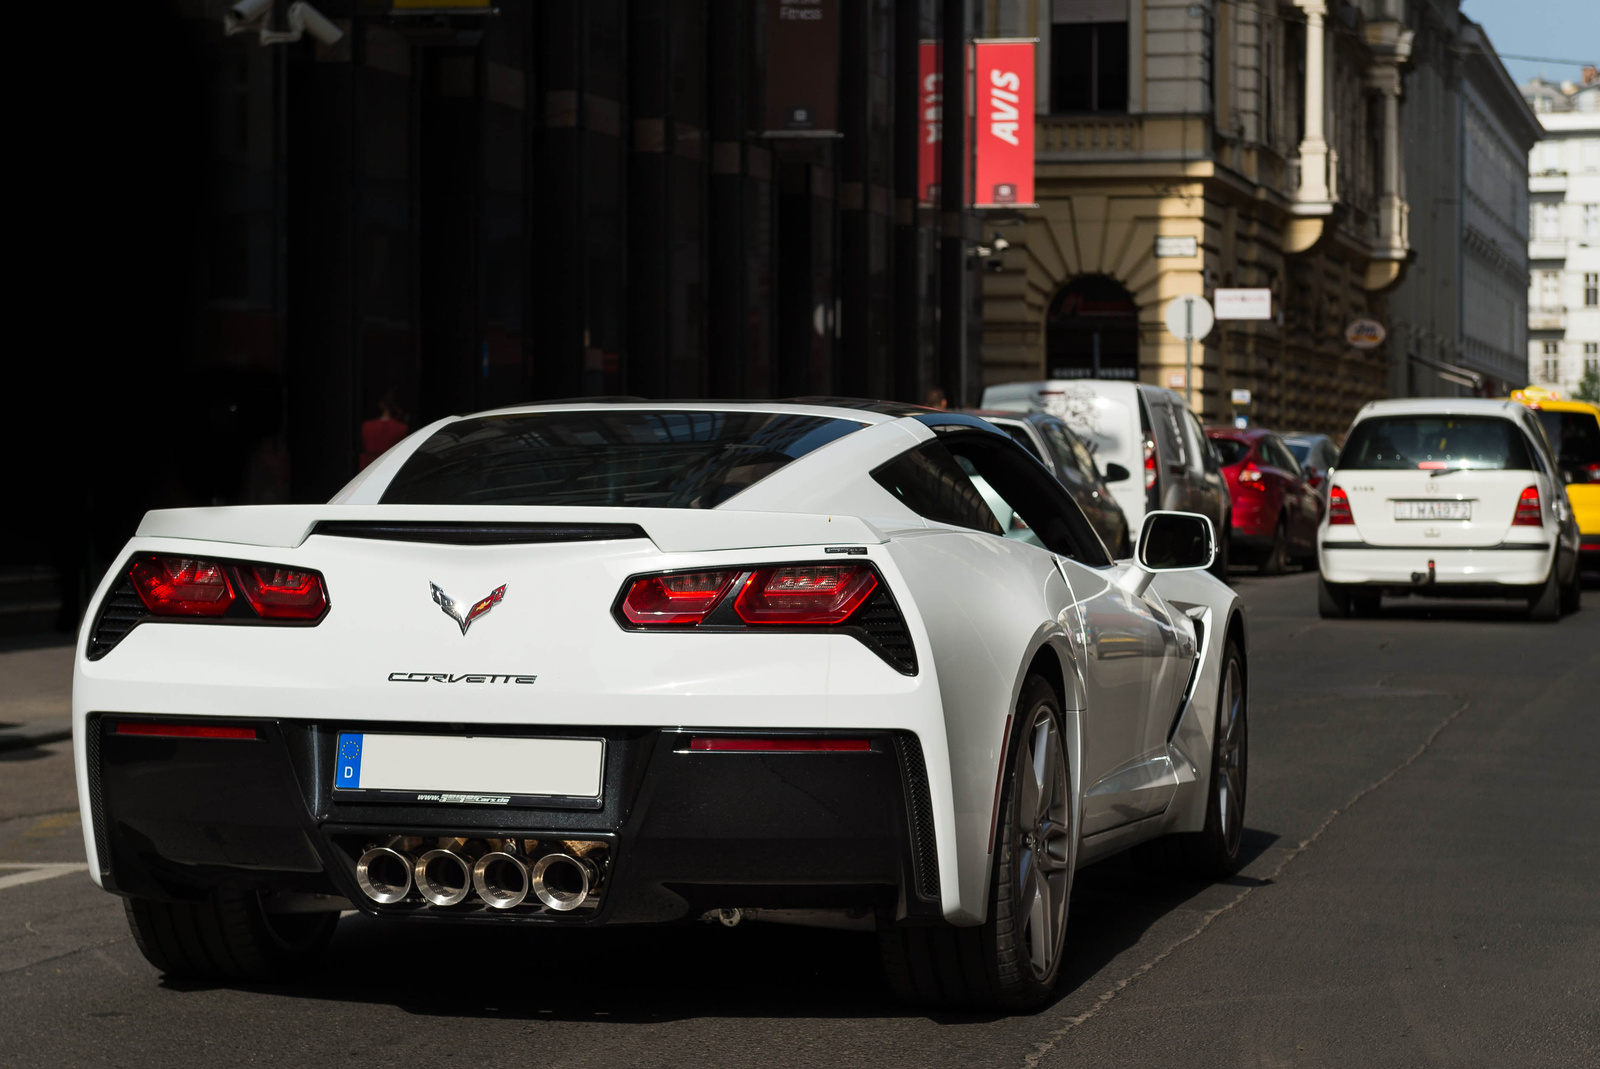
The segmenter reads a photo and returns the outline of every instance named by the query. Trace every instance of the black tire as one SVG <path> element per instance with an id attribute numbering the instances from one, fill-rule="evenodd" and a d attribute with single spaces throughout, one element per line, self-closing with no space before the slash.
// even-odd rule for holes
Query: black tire
<path id="1" fill-rule="evenodd" d="M 1349 591 L 1351 615 L 1357 617 L 1377 617 L 1381 611 L 1381 590 L 1358 588 Z"/>
<path id="2" fill-rule="evenodd" d="M 1204 827 L 1200 832 L 1166 835 L 1138 848 L 1144 864 L 1182 877 L 1212 880 L 1224 879 L 1236 872 L 1240 865 L 1248 775 L 1248 692 L 1244 658 L 1235 640 L 1230 638 L 1223 652 L 1222 668 Z"/>
<path id="3" fill-rule="evenodd" d="M 1274 576 L 1282 575 L 1288 570 L 1289 552 L 1285 519 L 1280 515 L 1271 544 L 1267 550 L 1259 567 L 1260 574 Z"/>
<path id="4" fill-rule="evenodd" d="M 339 916 L 336 912 L 318 913 L 268 914 L 263 910 L 259 895 L 253 892 L 222 890 L 197 903 L 157 901 L 139 898 L 125 898 L 125 911 L 139 951 L 160 971 L 175 978 L 232 982 L 269 982 L 290 979 L 305 972 L 322 954 L 332 937 Z"/>
<path id="5" fill-rule="evenodd" d="M 1582 568 L 1575 563 L 1571 582 L 1563 587 L 1560 607 L 1563 615 L 1580 611 L 1582 598 Z"/>
<path id="6" fill-rule="evenodd" d="M 891 988 L 904 1001 L 924 1007 L 1023 1010 L 1039 1007 L 1050 998 L 1061 963 L 1076 847 L 1076 828 L 1072 825 L 1071 780 L 1061 736 L 1060 701 L 1052 688 L 1039 676 L 1029 676 L 1022 689 L 998 813 L 988 915 L 981 926 L 881 927 L 879 937 L 881 959 Z M 1035 769 L 1034 760 L 1054 743 L 1057 774 L 1042 777 L 1063 802 L 1056 819 L 1044 824 L 1042 833 L 1022 834 L 1022 808 L 1028 796 L 1045 798 L 1023 782 Z M 1026 889 L 1038 887 L 1046 903 L 1043 909 L 1025 909 Z M 1044 964 L 1038 964 L 1037 947 L 1047 944 Z"/>
<path id="7" fill-rule="evenodd" d="M 1559 580 L 1559 551 L 1552 563 L 1551 571 L 1547 579 L 1530 598 L 1528 614 L 1530 620 L 1544 622 L 1558 621 L 1562 613 L 1562 592 Z"/>
<path id="8" fill-rule="evenodd" d="M 1348 588 L 1342 585 L 1329 583 L 1319 575 L 1318 582 L 1318 605 L 1319 615 L 1325 619 L 1344 619 L 1352 615 L 1351 598 Z"/>

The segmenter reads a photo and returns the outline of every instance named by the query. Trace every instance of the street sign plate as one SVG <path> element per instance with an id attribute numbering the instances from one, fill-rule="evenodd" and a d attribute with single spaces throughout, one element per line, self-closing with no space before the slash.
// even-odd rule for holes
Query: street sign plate
<path id="1" fill-rule="evenodd" d="M 1208 335 L 1215 323 L 1211 304 L 1202 296 L 1181 296 L 1169 302 L 1165 315 L 1165 323 L 1169 332 L 1180 339 L 1200 340 Z"/>
<path id="2" fill-rule="evenodd" d="M 1155 241 L 1154 255 L 1158 258 L 1172 258 L 1193 257 L 1198 253 L 1197 239 L 1192 236 L 1156 236 Z"/>
<path id="3" fill-rule="evenodd" d="M 1233 405 L 1249 405 L 1251 402 L 1251 391 L 1248 389 L 1232 389 L 1230 396 L 1230 400 Z"/>

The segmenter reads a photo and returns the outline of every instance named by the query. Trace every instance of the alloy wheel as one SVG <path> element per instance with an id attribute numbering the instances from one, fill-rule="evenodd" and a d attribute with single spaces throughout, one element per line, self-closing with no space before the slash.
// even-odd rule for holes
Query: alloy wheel
<path id="1" fill-rule="evenodd" d="M 1036 708 L 1023 742 L 1025 763 L 1018 768 L 1015 838 L 1016 885 L 1020 890 L 1019 911 L 1021 935 L 1035 977 L 1042 980 L 1050 976 L 1063 946 L 1067 901 L 1070 889 L 1071 818 L 1065 759 L 1059 730 L 1051 710 L 1043 706 Z"/>
<path id="2" fill-rule="evenodd" d="M 1217 773 L 1214 779 L 1219 822 L 1228 855 L 1236 854 L 1242 836 L 1246 781 L 1246 739 L 1247 731 L 1244 687 L 1239 661 L 1230 658 L 1227 666 L 1222 693 L 1216 754 Z"/>

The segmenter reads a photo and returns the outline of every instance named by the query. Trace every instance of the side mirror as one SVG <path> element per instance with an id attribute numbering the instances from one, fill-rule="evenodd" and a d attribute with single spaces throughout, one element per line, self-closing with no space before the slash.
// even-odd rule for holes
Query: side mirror
<path id="1" fill-rule="evenodd" d="M 1120 585 L 1135 595 L 1142 595 L 1157 573 L 1206 570 L 1212 566 L 1216 552 L 1215 534 L 1210 519 L 1200 514 L 1169 511 L 1153 511 L 1146 514 L 1135 550 L 1135 567 L 1128 571 Z"/>
<path id="2" fill-rule="evenodd" d="M 1117 463 L 1108 463 L 1105 467 L 1104 479 L 1108 483 L 1112 483 L 1124 481 L 1130 478 L 1130 474 L 1127 468 Z"/>

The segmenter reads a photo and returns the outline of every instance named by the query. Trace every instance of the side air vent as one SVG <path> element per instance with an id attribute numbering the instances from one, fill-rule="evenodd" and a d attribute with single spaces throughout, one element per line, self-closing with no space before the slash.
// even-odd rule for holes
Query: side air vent
<path id="1" fill-rule="evenodd" d="M 100 659 L 120 642 L 133 627 L 151 615 L 136 592 L 124 568 L 120 579 L 108 594 L 101 607 L 88 642 L 87 657 L 91 661 Z"/>
<path id="2" fill-rule="evenodd" d="M 647 538 L 646 532 L 638 525 L 621 523 L 571 524 L 528 522 L 516 523 L 357 521 L 327 521 L 319 521 L 311 531 L 315 535 L 420 543 L 459 545 L 501 545 L 576 542 Z"/>
<path id="3" fill-rule="evenodd" d="M 918 895 L 926 899 L 938 899 L 940 895 L 940 879 L 930 791 L 923 752 L 917 736 L 907 733 L 895 735 L 895 744 L 906 792 L 907 812 L 910 829 L 915 882 Z"/>
<path id="4" fill-rule="evenodd" d="M 849 622 L 863 642 L 889 664 L 905 675 L 917 675 L 918 663 L 914 646 L 902 615 L 886 587 L 881 586 L 854 615 Z"/>

